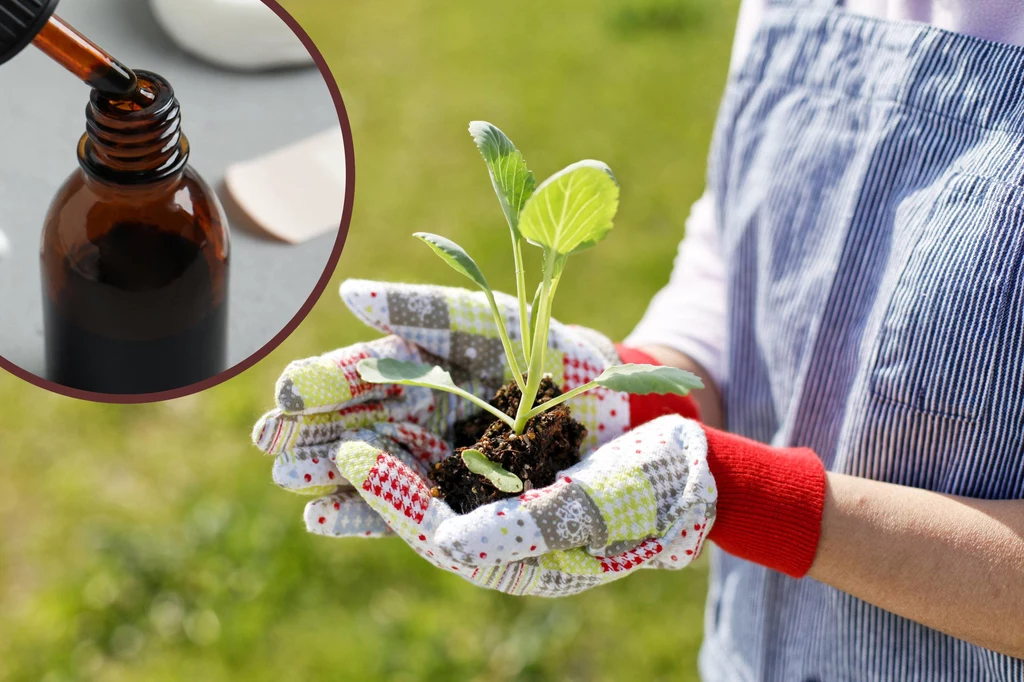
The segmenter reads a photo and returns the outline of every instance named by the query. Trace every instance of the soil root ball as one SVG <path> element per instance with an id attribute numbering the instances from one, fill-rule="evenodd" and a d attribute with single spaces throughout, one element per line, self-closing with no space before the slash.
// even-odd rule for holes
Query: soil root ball
<path id="1" fill-rule="evenodd" d="M 433 493 L 444 499 L 456 513 L 464 514 L 482 505 L 521 494 L 501 492 L 483 477 L 469 471 L 462 460 L 461 453 L 470 446 L 521 478 L 526 489 L 545 487 L 555 482 L 557 473 L 579 462 L 581 445 L 587 433 L 586 428 L 571 416 L 571 409 L 564 403 L 531 419 L 523 433 L 517 437 L 507 425 L 485 412 L 455 424 L 453 438 L 457 449 L 454 454 L 436 464 L 430 475 L 436 486 Z M 513 381 L 498 390 L 491 404 L 512 417 L 518 409 L 521 393 Z M 562 393 L 549 377 L 544 377 L 534 405 L 540 405 Z"/>

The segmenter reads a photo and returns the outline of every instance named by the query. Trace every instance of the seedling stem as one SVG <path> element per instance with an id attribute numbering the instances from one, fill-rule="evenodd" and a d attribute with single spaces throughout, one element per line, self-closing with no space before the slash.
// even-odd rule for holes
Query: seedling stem
<path id="1" fill-rule="evenodd" d="M 560 171 L 537 187 L 521 153 L 503 133 L 488 122 L 473 122 L 469 128 L 485 162 L 511 232 L 525 373 L 509 337 L 503 313 L 481 270 L 465 250 L 447 238 L 425 233 L 416 234 L 453 268 L 471 280 L 485 293 L 513 377 L 521 395 L 514 419 L 475 395 L 457 386 L 448 372 L 439 367 L 388 359 L 364 359 L 358 366 L 363 379 L 372 383 L 396 383 L 428 387 L 453 393 L 468 400 L 509 426 L 515 435 L 522 435 L 531 419 L 579 395 L 599 387 L 633 394 L 674 393 L 683 395 L 702 384 L 697 376 L 677 368 L 640 365 L 624 365 L 607 368 L 601 375 L 538 406 L 534 406 L 545 371 L 554 295 L 569 256 L 597 244 L 609 233 L 618 206 L 619 188 L 610 168 L 598 161 L 581 161 Z M 512 488 L 523 483 L 477 451 L 464 451 L 465 464 L 497 485 Z M 528 309 L 522 247 L 523 239 L 543 250 L 542 280 Z"/>

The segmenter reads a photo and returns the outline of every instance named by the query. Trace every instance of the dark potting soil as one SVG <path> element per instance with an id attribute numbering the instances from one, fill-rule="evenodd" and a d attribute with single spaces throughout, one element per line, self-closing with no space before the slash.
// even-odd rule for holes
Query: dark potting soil
<path id="1" fill-rule="evenodd" d="M 516 436 L 507 425 L 486 412 L 455 424 L 453 438 L 456 449 L 453 455 L 436 464 L 429 475 L 436 485 L 431 493 L 444 499 L 456 513 L 464 514 L 482 505 L 521 494 L 501 492 L 485 478 L 469 471 L 460 455 L 467 448 L 476 449 L 523 480 L 525 489 L 545 487 L 555 482 L 557 473 L 579 462 L 581 445 L 587 433 L 586 428 L 572 417 L 570 407 L 564 403 L 529 420 L 523 434 Z M 490 404 L 513 417 L 521 400 L 521 392 L 513 381 L 499 389 Z M 534 405 L 540 405 L 562 393 L 549 377 L 544 377 Z"/>
<path id="2" fill-rule="evenodd" d="M 489 426 L 498 420 L 487 411 L 483 411 L 476 415 L 455 423 L 453 431 L 453 439 L 455 448 L 467 448 L 473 446 L 482 437 Z M 521 398 L 521 392 L 514 381 L 501 387 L 489 402 L 494 407 L 513 418 L 518 410 Z M 562 393 L 549 377 L 545 377 L 541 380 L 534 406 L 538 406 L 558 396 Z"/>

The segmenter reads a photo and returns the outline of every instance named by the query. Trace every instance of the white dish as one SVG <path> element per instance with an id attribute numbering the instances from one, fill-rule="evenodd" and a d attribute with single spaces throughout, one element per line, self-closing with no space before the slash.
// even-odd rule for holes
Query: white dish
<path id="1" fill-rule="evenodd" d="M 238 70 L 254 70 L 309 65 L 314 62 L 305 47 L 284 21 L 259 0 L 151 0 L 153 11 L 159 23 L 177 44 L 192 55 L 218 66 Z"/>

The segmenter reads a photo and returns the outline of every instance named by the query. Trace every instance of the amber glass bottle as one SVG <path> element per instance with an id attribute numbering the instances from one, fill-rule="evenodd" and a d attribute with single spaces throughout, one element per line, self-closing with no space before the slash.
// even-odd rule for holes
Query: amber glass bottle
<path id="1" fill-rule="evenodd" d="M 226 329 L 229 241 L 223 210 L 209 185 L 188 164 L 189 144 L 181 129 L 180 108 L 171 86 L 157 74 L 138 71 L 139 92 L 121 101 L 94 91 L 86 111 L 87 129 L 78 146 L 79 167 L 60 189 L 50 209 L 43 231 L 41 257 L 44 297 L 47 374 L 50 380 L 72 388 L 111 394 L 143 394 L 183 387 L 216 375 L 226 367 Z"/>

